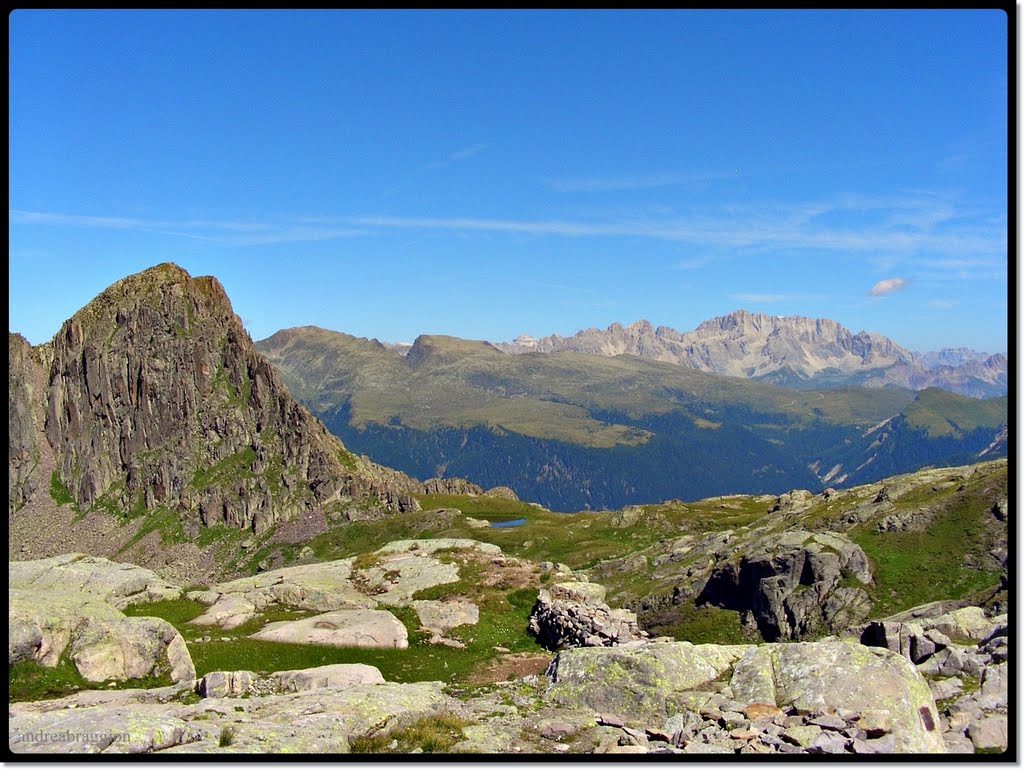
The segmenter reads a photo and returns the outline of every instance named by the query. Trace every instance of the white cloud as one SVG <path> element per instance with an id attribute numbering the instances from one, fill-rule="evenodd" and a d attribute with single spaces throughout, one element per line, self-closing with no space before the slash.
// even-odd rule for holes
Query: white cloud
<path id="1" fill-rule="evenodd" d="M 868 295 L 875 297 L 889 294 L 904 288 L 910 283 L 909 279 L 897 277 L 880 280 L 869 290 Z"/>

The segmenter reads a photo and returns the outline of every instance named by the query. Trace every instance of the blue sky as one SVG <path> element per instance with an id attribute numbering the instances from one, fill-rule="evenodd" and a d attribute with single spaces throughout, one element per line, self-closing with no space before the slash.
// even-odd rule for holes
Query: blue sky
<path id="1" fill-rule="evenodd" d="M 122 12 L 16 11 L 10 18 L 9 177 L 10 327 L 37 343 L 50 339 L 67 317 L 117 278 L 165 260 L 220 279 L 255 340 L 284 327 L 311 324 L 390 341 L 409 341 L 422 332 L 501 340 L 646 319 L 684 331 L 733 309 L 834 318 L 851 329 L 879 332 L 918 351 L 963 345 L 990 352 L 1007 349 L 1007 17 L 1002 11 L 680 11 L 485 11 Z"/>

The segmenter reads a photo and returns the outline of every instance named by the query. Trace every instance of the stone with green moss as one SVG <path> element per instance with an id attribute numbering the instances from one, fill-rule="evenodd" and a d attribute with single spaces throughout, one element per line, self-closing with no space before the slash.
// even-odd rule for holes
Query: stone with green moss
<path id="1" fill-rule="evenodd" d="M 807 713 L 840 708 L 855 711 L 883 708 L 891 713 L 895 751 L 902 753 L 928 753 L 944 751 L 935 705 L 927 682 L 907 659 L 887 649 L 844 642 L 769 644 L 752 648 L 736 663 L 730 683 L 734 698 L 740 701 L 770 703 L 782 707 L 792 706 Z"/>

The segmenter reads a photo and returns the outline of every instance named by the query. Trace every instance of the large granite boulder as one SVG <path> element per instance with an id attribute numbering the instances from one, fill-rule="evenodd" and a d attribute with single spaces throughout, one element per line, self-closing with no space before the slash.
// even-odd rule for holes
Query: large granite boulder
<path id="1" fill-rule="evenodd" d="M 730 670 L 733 664 L 751 649 L 751 645 L 693 645 L 687 642 L 669 643 L 650 643 L 638 642 L 617 647 L 582 647 L 563 650 L 553 660 L 547 672 L 551 682 L 548 694 L 553 701 L 563 706 L 633 714 L 645 713 L 666 714 L 683 701 L 675 697 L 685 691 L 694 690 L 717 679 Z"/>
<path id="2" fill-rule="evenodd" d="M 872 582 L 870 563 L 862 549 L 844 536 L 831 533 L 813 533 L 801 530 L 774 533 L 749 547 L 736 562 L 731 561 L 713 570 L 696 601 L 738 611 L 749 617 L 766 640 L 799 639 L 813 633 L 844 628 L 862 619 L 870 610 L 871 604 L 867 592 L 858 586 Z"/>
<path id="3" fill-rule="evenodd" d="M 944 752 L 937 711 L 927 682 L 905 657 L 887 649 L 843 642 L 819 642 L 813 643 L 770 644 L 752 648 L 735 664 L 730 682 L 733 697 L 740 701 L 765 703 L 793 707 L 807 712 L 824 709 L 869 710 L 887 710 L 892 720 L 893 751 L 903 753 Z"/>
<path id="4" fill-rule="evenodd" d="M 50 668 L 57 666 L 62 657 L 69 657 L 84 678 L 90 681 L 123 680 L 168 674 L 173 682 L 195 678 L 195 670 L 185 643 L 180 634 L 164 619 L 144 617 L 127 617 L 117 609 L 86 594 L 67 591 L 60 592 L 39 590 L 9 589 L 9 665 L 30 659 Z"/>

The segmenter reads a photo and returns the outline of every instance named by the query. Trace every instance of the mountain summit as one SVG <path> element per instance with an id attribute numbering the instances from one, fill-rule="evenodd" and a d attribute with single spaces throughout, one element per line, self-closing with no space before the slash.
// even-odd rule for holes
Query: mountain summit
<path id="1" fill-rule="evenodd" d="M 1007 371 L 1005 356 L 986 356 L 963 350 L 918 355 L 884 336 L 862 331 L 854 334 L 834 320 L 794 316 L 777 316 L 740 310 L 704 321 L 693 331 L 683 333 L 666 326 L 654 327 L 647 319 L 624 326 L 615 322 L 604 330 L 589 328 L 569 337 L 554 335 L 537 339 L 521 336 L 511 343 L 496 343 L 496 347 L 512 354 L 569 350 L 607 356 L 629 354 L 718 374 L 755 379 L 790 387 L 823 387 L 858 384 L 874 387 L 905 387 L 918 390 L 934 386 L 969 396 L 987 397 L 1006 393 Z"/>
<path id="2" fill-rule="evenodd" d="M 274 525 L 315 509 L 332 510 L 369 497 L 386 509 L 416 505 L 408 494 L 418 484 L 403 474 L 372 464 L 352 454 L 305 409 L 292 399 L 274 369 L 255 349 L 218 280 L 208 276 L 194 278 L 175 264 L 164 263 L 116 282 L 65 322 L 52 342 L 33 350 L 20 335 L 10 335 L 10 513 L 49 486 L 54 497 L 66 496 L 82 511 L 103 510 L 128 518 L 162 509 L 178 513 L 187 531 L 217 524 L 249 529 L 259 535 Z"/>

